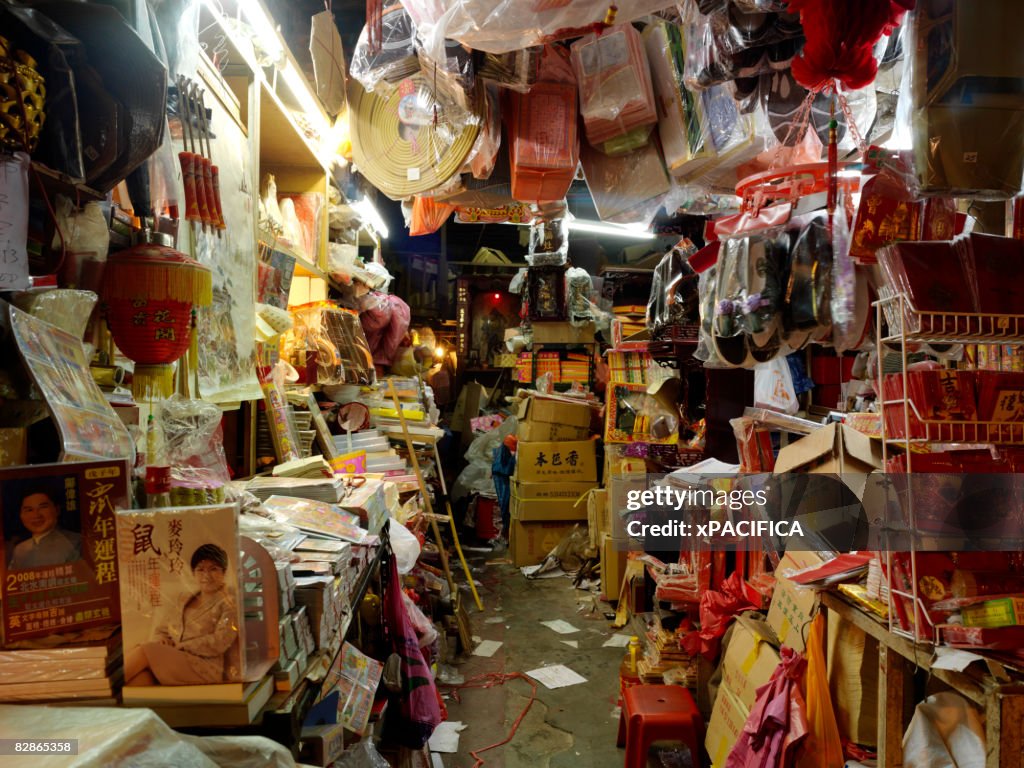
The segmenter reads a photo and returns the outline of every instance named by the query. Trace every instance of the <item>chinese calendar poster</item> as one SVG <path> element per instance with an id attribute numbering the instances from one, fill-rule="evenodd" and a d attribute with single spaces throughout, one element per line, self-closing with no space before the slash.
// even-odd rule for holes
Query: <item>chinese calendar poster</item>
<path id="1" fill-rule="evenodd" d="M 0 502 L 2 509 L 3 566 L 2 611 L 4 644 L 10 644 L 25 639 L 116 624 L 120 616 L 118 592 L 119 579 L 115 527 L 115 510 L 129 505 L 128 468 L 126 461 L 110 461 L 41 465 L 0 471 Z"/>

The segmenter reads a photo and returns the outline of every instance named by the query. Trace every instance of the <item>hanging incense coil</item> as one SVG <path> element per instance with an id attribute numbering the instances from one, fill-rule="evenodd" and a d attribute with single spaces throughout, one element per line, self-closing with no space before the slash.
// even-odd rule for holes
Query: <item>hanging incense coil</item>
<path id="1" fill-rule="evenodd" d="M 9 151 L 23 151 L 31 153 L 37 145 L 45 118 L 45 80 L 36 68 L 37 64 L 33 57 L 24 51 L 12 48 L 6 38 L 0 37 L 0 147 Z"/>

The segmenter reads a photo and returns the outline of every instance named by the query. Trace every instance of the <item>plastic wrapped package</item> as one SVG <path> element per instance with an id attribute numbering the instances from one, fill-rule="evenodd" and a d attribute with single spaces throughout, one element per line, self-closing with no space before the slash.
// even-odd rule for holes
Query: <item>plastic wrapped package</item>
<path id="1" fill-rule="evenodd" d="M 475 88 L 467 103 L 464 92 L 451 93 L 442 80 L 433 78 L 422 72 L 404 78 L 392 90 L 371 93 L 356 87 L 352 95 L 350 119 L 354 165 L 378 189 L 392 199 L 399 200 L 443 187 L 464 167 L 477 141 L 484 107 L 484 90 Z"/>
<path id="2" fill-rule="evenodd" d="M 440 60 L 436 60 L 425 50 L 420 46 L 416 45 L 416 51 L 420 64 L 420 68 L 428 77 L 437 78 L 443 78 L 447 83 L 450 91 L 454 92 L 458 91 L 467 92 L 472 91 L 476 84 L 476 74 L 474 58 L 471 51 L 456 41 L 452 40 L 444 40 L 444 57 Z"/>
<path id="3" fill-rule="evenodd" d="M 702 108 L 699 96 L 686 88 L 683 77 L 685 51 L 681 26 L 669 22 L 657 21 L 646 28 L 643 35 L 650 69 L 653 90 L 657 97 L 659 134 L 666 166 L 671 174 L 677 176 L 695 173 L 709 156 L 702 124 Z"/>
<path id="4" fill-rule="evenodd" d="M 590 275 L 585 270 L 575 267 L 570 267 L 566 273 L 566 283 L 567 307 L 569 322 L 573 325 L 579 327 L 591 321 L 593 317 L 591 309 L 593 305 L 590 299 L 593 287 Z"/>
<path id="5" fill-rule="evenodd" d="M 1018 41 L 1020 5 L 1012 0 L 985 0 L 968 4 L 936 0 L 919 1 L 913 17 L 913 41 L 905 41 L 905 50 L 912 52 L 905 71 L 913 141 L 915 170 L 922 192 L 949 196 L 1007 198 L 1019 192 L 1024 174 L 1024 51 Z"/>
<path id="6" fill-rule="evenodd" d="M 316 353 L 316 381 L 321 384 L 370 384 L 375 381 L 374 362 L 367 339 L 357 313 L 337 306 L 329 302 L 317 302 L 292 309 L 296 324 L 295 328 L 290 332 L 299 349 L 305 350 L 308 356 L 310 352 Z"/>
<path id="7" fill-rule="evenodd" d="M 319 257 L 321 242 L 321 227 L 324 210 L 324 195 L 320 193 L 310 193 L 292 194 L 280 195 L 279 202 L 284 216 L 286 202 L 289 203 L 294 215 L 292 244 L 296 249 L 305 254 L 310 261 L 317 262 Z M 285 216 L 286 225 L 291 216 Z"/>
<path id="8" fill-rule="evenodd" d="M 698 251 L 690 239 L 684 238 L 665 254 L 654 271 L 646 315 L 646 323 L 649 329 L 658 330 L 670 326 L 677 326 L 699 322 L 699 274 L 688 264 L 688 259 Z"/>
<path id="9" fill-rule="evenodd" d="M 502 129 L 500 105 L 495 89 L 486 89 L 486 98 L 482 100 L 483 109 L 480 114 L 481 126 L 475 143 L 461 171 L 462 174 L 470 174 L 474 179 L 485 181 L 490 178 L 495 169 L 502 144 Z M 458 177 L 453 177 L 460 192 L 463 185 Z M 444 192 L 436 192 L 433 196 L 449 197 L 450 195 Z"/>
<path id="10" fill-rule="evenodd" d="M 568 259 L 569 236 L 566 219 L 562 218 L 548 219 L 543 218 L 531 224 L 529 232 L 530 239 L 526 259 L 530 266 L 560 266 L 566 264 Z"/>
<path id="11" fill-rule="evenodd" d="M 571 185 L 579 162 L 578 109 L 575 78 L 565 49 L 546 45 L 541 55 L 539 81 L 526 94 L 510 93 L 509 101 L 511 108 L 506 115 L 509 140 L 512 196 L 517 200 L 534 203 L 562 201 Z"/>
<path id="12" fill-rule="evenodd" d="M 455 501 L 473 493 L 491 495 L 495 492 L 492 477 L 493 458 L 495 450 L 502 445 L 506 437 L 515 435 L 518 422 L 516 418 L 508 418 L 498 427 L 488 432 L 479 434 L 475 437 L 464 455 L 467 465 L 458 476 L 452 488 L 452 500 Z"/>
<path id="13" fill-rule="evenodd" d="M 748 367 L 771 360 L 780 353 L 783 330 L 783 310 L 786 291 L 784 266 L 788 253 L 787 241 L 776 227 L 753 232 L 742 232 L 723 240 L 718 262 L 718 276 L 711 340 L 719 358 L 728 365 Z"/>
<path id="14" fill-rule="evenodd" d="M 390 768 L 388 761 L 377 751 L 372 738 L 366 738 L 345 750 L 336 764 L 336 768 Z"/>
<path id="15" fill-rule="evenodd" d="M 421 70 L 415 44 L 416 29 L 408 12 L 400 4 L 393 4 L 384 9 L 382 16 L 380 51 L 373 53 L 369 41 L 369 28 L 365 25 L 360 33 L 348 72 L 368 91 L 374 91 L 382 84 L 395 84 Z M 436 60 L 443 60 L 443 53 Z"/>
<path id="16" fill-rule="evenodd" d="M 98 300 L 97 294 L 89 290 L 53 289 L 39 292 L 22 292 L 14 295 L 12 301 L 15 306 L 31 315 L 54 325 L 80 340 L 83 338 L 89 320 Z"/>
<path id="17" fill-rule="evenodd" d="M 0 738 L 24 739 L 26 734 L 46 734 L 46 738 L 54 740 L 77 739 L 79 753 L 72 758 L 57 754 L 33 754 L 31 764 L 45 768 L 150 768 L 172 765 L 182 768 L 215 768 L 218 764 L 197 747 L 172 730 L 151 710 L 141 709 L 101 707 L 54 707 L 27 705 L 0 705 Z"/>
<path id="18" fill-rule="evenodd" d="M 181 734 L 180 738 L 185 742 L 197 748 L 218 766 L 231 766 L 231 768 L 295 768 L 296 764 L 291 752 L 283 746 L 266 737 L 256 736 L 196 736 Z"/>
<path id="19" fill-rule="evenodd" d="M 374 366 L 387 367 L 393 364 L 400 346 L 410 326 L 411 312 L 407 304 L 399 297 L 372 291 L 359 300 L 360 322 L 370 345 Z"/>
<path id="20" fill-rule="evenodd" d="M 225 499 L 225 485 L 231 480 L 223 445 L 222 413 L 219 407 L 209 402 L 176 397 L 159 402 L 154 414 L 163 437 L 164 449 L 164 460 L 171 468 L 171 498 L 173 506 L 184 506 L 223 503 Z"/>
<path id="21" fill-rule="evenodd" d="M 620 154 L 647 144 L 651 128 L 658 120 L 646 52 L 640 35 L 632 25 L 624 24 L 598 34 L 591 33 L 571 44 L 571 58 L 579 87 L 580 109 L 589 143 L 607 154 Z"/>
<path id="22" fill-rule="evenodd" d="M 540 45 L 503 53 L 481 53 L 476 74 L 483 80 L 503 88 L 523 93 L 528 92 L 537 78 L 540 55 L 543 49 Z"/>
<path id="23" fill-rule="evenodd" d="M 577 37 L 593 31 L 595 26 L 607 20 L 608 5 L 585 0 L 403 0 L 403 4 L 413 18 L 421 44 L 430 51 L 439 51 L 445 39 L 454 39 L 476 50 L 492 53 L 504 53 L 562 39 Z M 616 24 L 626 24 L 670 5 L 663 0 L 621 0 L 615 3 L 616 11 L 613 17 Z"/>
<path id="24" fill-rule="evenodd" d="M 649 225 L 663 205 L 671 186 L 660 152 L 655 144 L 651 143 L 627 153 L 612 156 L 604 153 L 585 143 L 581 150 L 581 162 L 585 179 L 593 200 L 598 216 L 601 220 L 622 224 L 634 224 Z"/>
<path id="25" fill-rule="evenodd" d="M 726 86 L 714 86 L 700 93 L 703 123 L 710 160 L 694 174 L 689 174 L 684 178 L 690 183 L 723 193 L 731 193 L 735 190 L 737 182 L 747 174 L 745 167 L 765 150 L 765 138 L 770 134 L 763 109 L 758 108 L 749 114 L 742 113 Z"/>
<path id="26" fill-rule="evenodd" d="M 850 252 L 850 228 L 846 213 L 846 191 L 841 189 L 838 205 L 832 219 L 833 281 L 830 310 L 833 326 L 833 345 L 838 354 L 854 348 L 860 340 L 863 330 L 863 318 L 861 318 L 861 328 L 856 328 L 857 314 L 857 285 L 858 277 L 855 264 Z"/>
<path id="27" fill-rule="evenodd" d="M 92 291 L 98 291 L 101 285 L 109 246 L 109 229 L 103 204 L 96 201 L 88 202 L 80 212 L 70 199 L 58 194 L 56 202 L 57 219 L 51 248 L 65 254 L 60 276 L 62 285 L 71 288 L 82 288 Z"/>

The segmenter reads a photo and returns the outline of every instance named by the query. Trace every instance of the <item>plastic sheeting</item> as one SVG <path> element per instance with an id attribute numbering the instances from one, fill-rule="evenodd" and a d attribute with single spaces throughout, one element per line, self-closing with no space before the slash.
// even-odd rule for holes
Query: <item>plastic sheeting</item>
<path id="1" fill-rule="evenodd" d="M 402 0 L 402 4 L 413 19 L 421 42 L 434 60 L 444 60 L 444 39 L 453 39 L 474 49 L 490 53 L 505 53 L 555 40 L 577 37 L 590 31 L 593 25 L 604 21 L 610 3 L 596 3 L 591 0 Z M 615 23 L 625 23 L 674 5 L 664 0 L 618 0 Z"/>
<path id="2" fill-rule="evenodd" d="M 66 754 L 33 754 L 25 763 L 37 768 L 163 768 L 217 768 L 224 765 L 233 768 L 293 768 L 296 764 L 290 753 L 282 746 L 262 737 L 190 737 L 176 733 L 150 710 L 103 707 L 61 707 L 0 705 L 0 738 L 11 739 L 42 735 L 53 741 L 77 739 L 77 755 L 70 757 Z"/>

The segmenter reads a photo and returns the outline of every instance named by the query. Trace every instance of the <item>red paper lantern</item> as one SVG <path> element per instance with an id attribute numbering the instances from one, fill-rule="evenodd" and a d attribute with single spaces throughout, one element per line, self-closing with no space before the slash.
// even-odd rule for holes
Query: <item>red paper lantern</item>
<path id="1" fill-rule="evenodd" d="M 212 304 L 212 277 L 209 269 L 172 248 L 155 243 L 144 243 L 110 256 L 105 274 L 103 296 L 108 326 L 119 349 L 136 363 L 132 391 L 140 398 L 149 395 L 170 396 L 173 390 L 173 365 L 189 348 L 194 336 L 193 308 Z"/>

